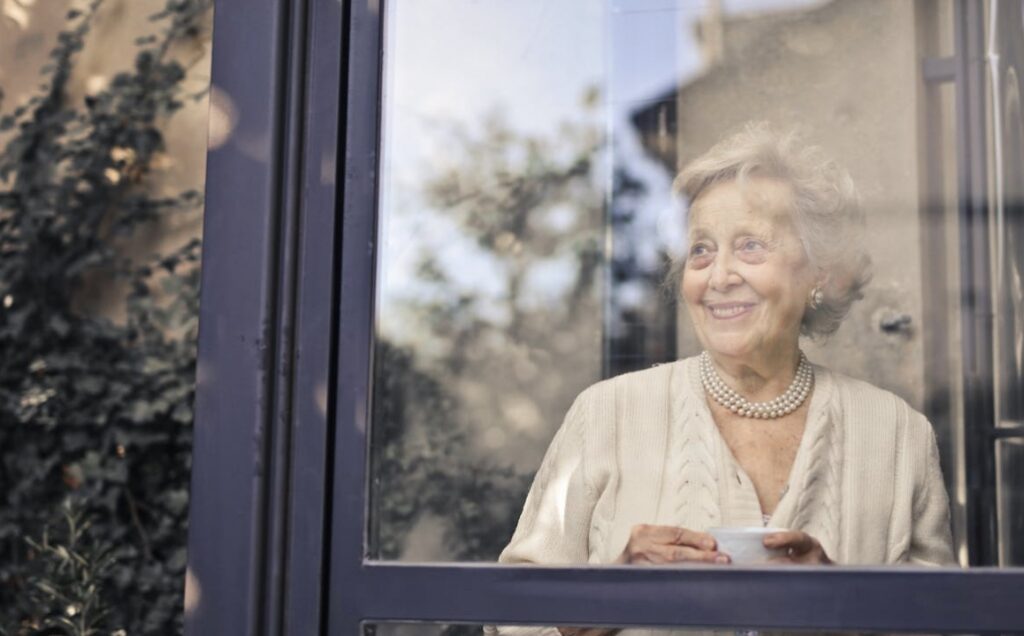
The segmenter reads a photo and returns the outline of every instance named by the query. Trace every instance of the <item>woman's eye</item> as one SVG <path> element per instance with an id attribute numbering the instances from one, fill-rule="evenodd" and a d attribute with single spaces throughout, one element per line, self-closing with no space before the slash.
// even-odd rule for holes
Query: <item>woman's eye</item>
<path id="1" fill-rule="evenodd" d="M 690 257 L 706 256 L 711 254 L 712 250 L 710 246 L 706 244 L 702 243 L 698 243 L 691 247 L 690 252 Z"/>
<path id="2" fill-rule="evenodd" d="M 764 244 L 759 241 L 751 239 L 746 239 L 741 245 L 741 249 L 745 251 L 754 251 L 759 250 L 764 248 Z"/>
<path id="3" fill-rule="evenodd" d="M 707 265 L 712 260 L 712 251 L 710 247 L 705 244 L 696 244 L 690 248 L 688 259 L 688 265 L 693 268 L 700 268 Z"/>

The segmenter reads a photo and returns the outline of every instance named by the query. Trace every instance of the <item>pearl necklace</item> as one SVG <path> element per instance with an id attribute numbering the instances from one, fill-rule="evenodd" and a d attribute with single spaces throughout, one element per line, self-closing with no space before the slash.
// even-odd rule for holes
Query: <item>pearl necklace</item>
<path id="1" fill-rule="evenodd" d="M 765 402 L 751 402 L 729 387 L 721 378 L 713 365 L 710 354 L 705 351 L 700 354 L 700 377 L 704 390 L 717 402 L 730 411 L 743 417 L 762 419 L 776 419 L 791 413 L 801 406 L 809 394 L 814 383 L 814 374 L 813 369 L 803 352 L 800 352 L 800 359 L 795 376 L 791 384 L 785 392 L 772 400 Z"/>

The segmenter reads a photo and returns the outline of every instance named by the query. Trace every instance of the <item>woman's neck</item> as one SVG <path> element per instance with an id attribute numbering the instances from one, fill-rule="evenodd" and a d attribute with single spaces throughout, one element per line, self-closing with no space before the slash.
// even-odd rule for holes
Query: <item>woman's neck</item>
<path id="1" fill-rule="evenodd" d="M 709 351 L 714 367 L 724 382 L 747 399 L 756 402 L 771 400 L 786 391 L 793 381 L 800 359 L 800 351 L 794 342 L 793 346 L 755 356 L 740 358 L 725 356 Z"/>

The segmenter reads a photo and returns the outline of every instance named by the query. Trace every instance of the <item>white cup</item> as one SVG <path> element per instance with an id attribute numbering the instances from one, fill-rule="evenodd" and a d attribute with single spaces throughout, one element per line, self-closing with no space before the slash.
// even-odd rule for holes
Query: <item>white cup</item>
<path id="1" fill-rule="evenodd" d="M 762 564 L 767 563 L 773 558 L 785 556 L 785 549 L 770 549 L 764 546 L 763 542 L 766 535 L 786 531 L 780 528 L 750 527 L 718 527 L 707 530 L 716 539 L 718 552 L 728 555 L 734 564 Z"/>

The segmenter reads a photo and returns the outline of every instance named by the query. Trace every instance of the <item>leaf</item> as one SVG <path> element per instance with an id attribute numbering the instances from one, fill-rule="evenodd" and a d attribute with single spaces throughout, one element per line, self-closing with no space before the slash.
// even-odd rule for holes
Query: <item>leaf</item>
<path id="1" fill-rule="evenodd" d="M 154 412 L 154 410 L 148 402 L 141 400 L 133 400 L 129 405 L 125 413 L 125 417 L 130 421 L 137 424 L 144 424 L 150 420 Z"/>
<path id="2" fill-rule="evenodd" d="M 69 561 L 71 558 L 70 554 L 65 546 L 56 546 L 54 549 L 55 554 L 63 561 Z"/>
<path id="3" fill-rule="evenodd" d="M 172 420 L 181 424 L 188 424 L 192 422 L 193 416 L 192 406 L 187 402 L 179 402 L 174 408 L 171 414 L 171 418 Z"/>
<path id="4" fill-rule="evenodd" d="M 167 561 L 167 568 L 176 572 L 184 571 L 187 563 L 187 554 L 186 549 L 183 547 L 175 550 Z"/>
<path id="5" fill-rule="evenodd" d="M 104 390 L 106 384 L 103 379 L 94 375 L 82 375 L 75 378 L 73 386 L 77 390 L 89 396 L 95 396 L 101 394 Z"/>
<path id="6" fill-rule="evenodd" d="M 50 330 L 62 338 L 67 336 L 70 331 L 70 325 L 66 319 L 59 315 L 52 315 L 48 323 Z"/>

